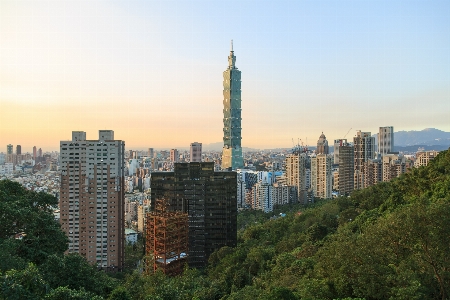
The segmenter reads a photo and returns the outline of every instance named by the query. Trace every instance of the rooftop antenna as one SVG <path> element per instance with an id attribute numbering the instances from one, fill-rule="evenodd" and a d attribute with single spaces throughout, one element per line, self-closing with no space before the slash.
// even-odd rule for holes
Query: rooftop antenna
<path id="1" fill-rule="evenodd" d="M 233 52 L 233 40 L 231 40 L 231 52 Z"/>

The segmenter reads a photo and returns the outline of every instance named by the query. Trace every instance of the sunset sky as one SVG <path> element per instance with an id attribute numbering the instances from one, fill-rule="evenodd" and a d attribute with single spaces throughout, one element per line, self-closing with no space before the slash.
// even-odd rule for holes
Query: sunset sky
<path id="1" fill-rule="evenodd" d="M 88 139 L 97 139 L 99 129 L 115 130 L 115 138 L 125 140 L 127 149 L 188 147 L 194 140 L 205 144 L 221 142 L 223 135 L 222 72 L 226 69 L 231 39 L 233 39 L 237 66 L 242 72 L 242 146 L 256 148 L 290 147 L 297 138 L 314 145 L 323 130 L 329 141 L 343 137 L 351 127 L 348 139 L 358 130 L 376 132 L 379 126 L 394 126 L 394 130 L 419 130 L 430 127 L 450 132 L 450 1 L 394 1 L 327 1 L 313 0 L 269 1 L 253 0 L 225 1 L 151 0 L 103 1 L 40 1 L 0 0 L 0 152 L 5 152 L 7 144 L 22 145 L 23 152 L 31 152 L 34 145 L 46 151 L 58 150 L 60 140 L 70 139 L 72 130 L 86 131 Z"/>

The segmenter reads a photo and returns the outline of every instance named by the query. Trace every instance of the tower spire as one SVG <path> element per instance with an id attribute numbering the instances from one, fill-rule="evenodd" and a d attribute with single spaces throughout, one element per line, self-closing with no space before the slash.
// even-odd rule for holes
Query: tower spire
<path id="1" fill-rule="evenodd" d="M 231 38 L 231 52 L 233 52 L 233 40 Z"/>

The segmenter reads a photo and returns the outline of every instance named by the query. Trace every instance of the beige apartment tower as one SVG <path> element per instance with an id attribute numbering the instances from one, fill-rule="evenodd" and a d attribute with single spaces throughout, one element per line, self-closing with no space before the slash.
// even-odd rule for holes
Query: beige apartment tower
<path id="1" fill-rule="evenodd" d="M 190 144 L 190 162 L 202 162 L 202 143 L 194 142 Z"/>
<path id="2" fill-rule="evenodd" d="M 110 130 L 99 130 L 99 140 L 86 140 L 86 133 L 82 131 L 72 131 L 72 140 L 60 142 L 61 177 L 60 200 L 60 221 L 62 230 L 66 233 L 69 239 L 68 253 L 76 252 L 83 256 L 92 264 L 107 271 L 121 271 L 124 263 L 124 151 L 125 142 L 120 140 L 114 140 L 114 132 Z"/>
<path id="3" fill-rule="evenodd" d="M 294 153 L 287 156 L 285 160 L 286 170 L 287 185 L 296 187 L 297 193 L 297 199 L 299 203 L 306 204 L 308 203 L 307 194 L 308 187 L 306 181 L 306 167 L 307 157 L 305 153 L 301 153 L 298 151 L 294 151 Z"/>
<path id="4" fill-rule="evenodd" d="M 332 165 L 333 157 L 325 154 L 318 154 L 317 156 L 311 159 L 311 187 L 313 191 L 314 197 L 325 199 L 330 199 L 332 194 L 332 182 L 333 178 L 332 173 Z"/>

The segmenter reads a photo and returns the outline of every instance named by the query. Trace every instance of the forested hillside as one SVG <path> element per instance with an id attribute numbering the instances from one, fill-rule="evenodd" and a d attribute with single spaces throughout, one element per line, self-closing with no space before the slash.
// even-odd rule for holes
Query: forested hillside
<path id="1" fill-rule="evenodd" d="M 4 299 L 26 299 L 14 297 L 12 292 L 20 288 L 21 293 L 36 294 L 36 299 L 89 299 L 94 295 L 108 299 L 359 299 L 448 299 L 450 295 L 450 151 L 444 151 L 427 167 L 418 168 L 388 183 L 381 183 L 370 188 L 354 192 L 351 197 L 321 202 L 313 207 L 293 210 L 283 217 L 268 221 L 259 213 L 246 212 L 238 234 L 238 246 L 234 248 L 225 247 L 214 253 L 206 270 L 196 270 L 186 269 L 182 276 L 171 278 L 159 273 L 148 276 L 142 275 L 138 271 L 132 272 L 120 280 L 108 277 L 101 272 L 88 273 L 92 270 L 79 256 L 61 257 L 61 251 L 58 247 L 35 256 L 23 251 L 20 245 L 8 238 L 13 231 L 3 232 L 8 224 L 4 216 L 4 203 L 11 197 L 4 193 L 5 183 L 1 183 L 0 206 L 1 212 L 0 257 L 13 257 L 0 265 L 2 275 L 0 284 Z M 8 210 L 7 215 L 15 212 Z"/>

